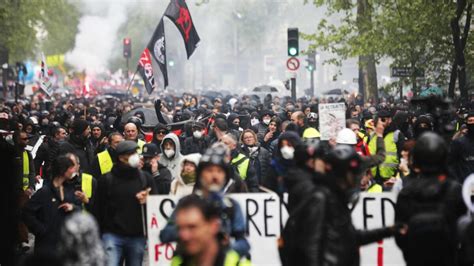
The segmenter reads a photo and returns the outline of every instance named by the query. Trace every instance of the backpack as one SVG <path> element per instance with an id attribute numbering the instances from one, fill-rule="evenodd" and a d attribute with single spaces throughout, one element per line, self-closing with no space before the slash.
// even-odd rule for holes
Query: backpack
<path id="1" fill-rule="evenodd" d="M 408 220 L 407 224 L 408 228 L 408 232 L 406 236 L 407 251 L 413 252 L 420 258 L 432 258 L 442 254 L 447 251 L 453 249 L 456 233 L 447 218 L 447 208 L 449 208 L 444 201 L 446 193 L 451 185 L 449 181 L 442 183 L 438 183 L 440 189 L 436 196 L 428 199 L 417 198 L 417 200 L 410 203 L 412 211 L 412 215 Z"/>

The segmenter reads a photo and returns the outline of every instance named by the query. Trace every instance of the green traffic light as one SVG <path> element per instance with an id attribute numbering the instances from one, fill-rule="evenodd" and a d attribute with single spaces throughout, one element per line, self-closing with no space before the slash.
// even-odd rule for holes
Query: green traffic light
<path id="1" fill-rule="evenodd" d="M 170 60 L 168 63 L 169 66 L 172 67 L 175 65 L 174 61 Z"/>
<path id="2" fill-rule="evenodd" d="M 314 69 L 315 68 L 311 65 L 309 65 L 306 67 L 309 71 L 313 71 Z"/>
<path id="3" fill-rule="evenodd" d="M 293 56 L 297 55 L 298 52 L 296 48 L 294 47 L 290 47 L 289 49 L 289 53 L 292 57 Z"/>

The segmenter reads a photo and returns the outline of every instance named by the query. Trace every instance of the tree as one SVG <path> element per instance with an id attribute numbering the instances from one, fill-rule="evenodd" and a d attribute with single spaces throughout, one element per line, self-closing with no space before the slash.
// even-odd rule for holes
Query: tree
<path id="1" fill-rule="evenodd" d="M 450 97 L 454 97 L 454 91 L 456 80 L 457 78 L 460 92 L 462 98 L 467 98 L 466 77 L 466 62 L 465 49 L 466 47 L 470 29 L 472 13 L 472 1 L 462 0 L 458 0 L 456 3 L 456 11 L 455 16 L 453 16 L 450 22 L 452 33 L 452 37 L 454 48 L 454 58 L 451 69 L 451 73 L 448 93 Z M 461 33 L 460 24 L 464 16 L 464 25 L 463 30 Z"/>
<path id="2" fill-rule="evenodd" d="M 467 39 L 470 20 L 471 0 L 459 0 L 454 3 L 448 0 L 438 1 L 416 0 L 357 0 L 357 17 L 354 13 L 355 4 L 350 0 L 316 0 L 312 2 L 319 6 L 326 4 L 328 8 L 328 15 L 338 14 L 342 15 L 341 25 L 336 26 L 323 19 L 317 28 L 317 32 L 305 36 L 308 40 L 312 41 L 314 47 L 318 47 L 334 53 L 336 57 L 328 62 L 340 64 L 342 60 L 352 57 L 359 57 L 364 61 L 371 61 L 364 57 L 372 54 L 376 63 L 382 58 L 389 58 L 393 60 L 392 66 L 400 66 L 411 67 L 412 71 L 411 81 L 415 92 L 417 93 L 416 70 L 421 69 L 438 84 L 446 86 L 446 78 L 449 71 L 461 74 L 460 78 L 465 80 L 465 66 L 460 68 L 461 72 L 456 70 L 462 61 L 467 41 L 462 39 L 456 28 L 461 21 L 465 21 L 463 35 Z M 453 41 L 454 35 L 458 36 L 457 41 Z M 456 67 L 452 66 L 457 57 Z"/>
<path id="3" fill-rule="evenodd" d="M 43 48 L 46 53 L 63 53 L 72 48 L 77 30 L 77 26 L 80 15 L 77 8 L 68 1 L 64 0 L 51 0 L 47 1 L 35 0 L 31 1 L 9 0 L 4 0 L 0 5 L 0 47 L 1 59 L 12 62 L 26 59 L 34 55 L 38 48 Z M 41 34 L 40 38 L 36 37 Z"/>

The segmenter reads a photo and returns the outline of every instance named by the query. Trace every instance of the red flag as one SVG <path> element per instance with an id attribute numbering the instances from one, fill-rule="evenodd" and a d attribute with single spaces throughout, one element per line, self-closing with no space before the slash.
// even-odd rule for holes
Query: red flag
<path id="1" fill-rule="evenodd" d="M 191 15 L 187 6 L 185 0 L 171 0 L 165 12 L 165 16 L 172 20 L 180 32 L 182 36 L 185 43 L 187 54 L 188 60 L 190 56 L 191 56 L 200 40 L 200 38 L 195 28 L 192 20 Z"/>

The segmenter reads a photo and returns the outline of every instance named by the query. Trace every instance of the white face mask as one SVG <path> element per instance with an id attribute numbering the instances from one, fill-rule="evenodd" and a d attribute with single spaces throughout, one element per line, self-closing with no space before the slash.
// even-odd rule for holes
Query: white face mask
<path id="1" fill-rule="evenodd" d="M 271 119 L 264 119 L 263 122 L 266 126 L 267 125 L 270 123 Z"/>
<path id="2" fill-rule="evenodd" d="M 252 120 L 251 118 L 251 125 L 254 126 L 258 124 L 259 124 L 259 120 L 257 118 L 253 118 Z"/>
<path id="3" fill-rule="evenodd" d="M 175 155 L 175 151 L 171 149 L 166 149 L 164 150 L 164 154 L 165 154 L 167 158 L 171 158 Z"/>
<path id="4" fill-rule="evenodd" d="M 294 157 L 294 151 L 295 151 L 293 147 L 287 146 L 285 146 L 280 149 L 283 158 L 287 160 L 292 160 Z"/>
<path id="5" fill-rule="evenodd" d="M 128 163 L 130 166 L 130 167 L 134 168 L 138 168 L 140 163 L 140 156 L 136 153 L 132 155 L 128 158 Z"/>
<path id="6" fill-rule="evenodd" d="M 194 137 L 198 139 L 199 139 L 203 136 L 203 132 L 201 131 L 194 131 L 193 134 Z"/>

